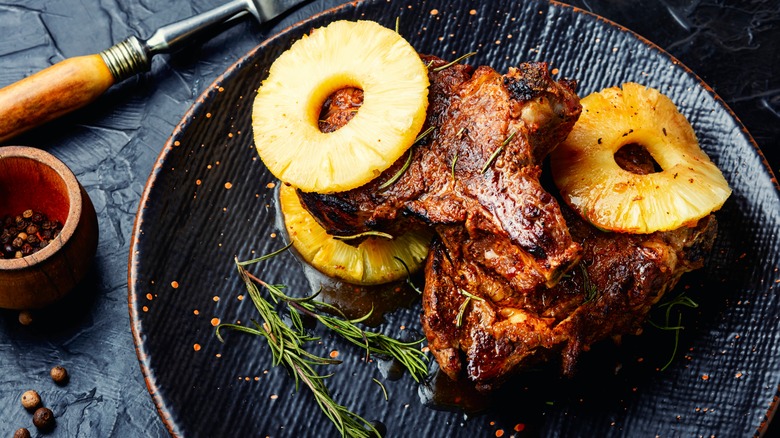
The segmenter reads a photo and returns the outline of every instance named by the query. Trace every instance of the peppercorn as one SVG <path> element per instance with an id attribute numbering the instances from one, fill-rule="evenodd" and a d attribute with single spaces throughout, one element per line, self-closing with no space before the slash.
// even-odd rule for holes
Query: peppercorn
<path id="1" fill-rule="evenodd" d="M 45 214 L 31 210 L 26 210 L 22 215 L 0 217 L 0 247 L 0 258 L 8 259 L 25 257 L 47 246 L 49 242 L 58 236 L 62 229 L 62 225 L 59 221 L 49 219 Z M 31 245 L 26 248 L 25 243 Z"/>
<path id="2" fill-rule="evenodd" d="M 28 429 L 24 428 L 20 428 L 15 431 L 13 438 L 31 438 L 31 435 Z"/>
<path id="3" fill-rule="evenodd" d="M 21 398 L 21 402 L 25 409 L 31 411 L 35 410 L 41 406 L 41 399 L 39 394 L 34 390 L 28 390 L 22 394 Z"/>
<path id="4" fill-rule="evenodd" d="M 27 310 L 24 310 L 19 313 L 18 319 L 20 323 L 21 324 L 26 326 L 31 324 L 33 321 L 33 317 L 31 312 Z"/>
<path id="5" fill-rule="evenodd" d="M 53 412 L 49 409 L 45 407 L 40 407 L 34 412 L 33 417 L 33 423 L 39 430 L 43 431 L 47 431 L 51 429 L 54 425 L 55 420 Z"/>
<path id="6" fill-rule="evenodd" d="M 58 365 L 52 368 L 50 372 L 50 376 L 55 383 L 59 385 L 63 385 L 67 382 L 69 377 L 67 371 L 64 367 Z"/>

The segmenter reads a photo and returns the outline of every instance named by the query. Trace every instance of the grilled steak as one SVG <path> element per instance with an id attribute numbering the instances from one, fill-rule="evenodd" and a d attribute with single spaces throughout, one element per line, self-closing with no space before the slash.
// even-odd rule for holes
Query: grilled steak
<path id="1" fill-rule="evenodd" d="M 485 252 L 481 249 L 475 250 L 466 232 L 456 227 L 440 227 L 427 262 L 423 303 L 423 324 L 430 348 L 442 371 L 454 379 L 466 377 L 475 383 L 480 390 L 491 390 L 513 372 L 541 360 L 561 357 L 563 374 L 572 375 L 579 355 L 597 341 L 610 337 L 638 333 L 650 308 L 675 285 L 683 273 L 701 267 L 704 255 L 711 249 L 717 226 L 713 215 L 703 219 L 695 227 L 644 235 L 636 235 L 600 232 L 564 207 L 573 238 L 582 244 L 584 252 L 579 266 L 553 288 L 520 293 L 501 276 L 492 271 L 483 260 Z"/>
<path id="2" fill-rule="evenodd" d="M 542 158 L 567 136 L 581 109 L 572 82 L 551 80 L 545 63 L 525 63 L 502 75 L 490 68 L 455 65 L 436 71 L 446 63 L 438 58 L 422 56 L 430 66 L 429 106 L 425 128 L 435 129 L 383 174 L 364 186 L 347 192 L 331 194 L 299 193 L 302 203 L 331 235 L 352 235 L 371 230 L 396 234 L 415 227 L 432 227 L 437 232 L 426 264 L 422 322 L 432 352 L 443 371 L 453 379 L 468 377 L 480 390 L 490 390 L 517 370 L 537 361 L 561 357 L 563 374 L 573 374 L 579 354 L 601 339 L 639 332 L 648 311 L 678 280 L 683 273 L 700 267 L 715 238 L 716 223 L 713 216 L 703 219 L 694 227 L 647 235 L 603 233 L 584 222 L 566 206 L 563 211 L 556 200 L 539 184 Z M 324 132 L 335 130 L 349 121 L 362 101 L 361 90 L 347 89 L 335 93 L 325 105 L 319 126 Z M 638 173 L 654 172 L 654 162 L 641 148 L 624 148 L 615 157 L 623 168 Z"/>
<path id="3" fill-rule="evenodd" d="M 487 248 L 500 240 L 507 251 L 493 269 L 519 290 L 534 290 L 540 283 L 551 287 L 580 257 L 580 247 L 571 239 L 557 201 L 539 185 L 540 160 L 566 136 L 580 114 L 579 100 L 573 90 L 573 82 L 552 80 L 545 63 L 525 63 L 503 75 L 488 67 L 471 68 L 462 64 L 436 70 L 446 63 L 438 58 L 423 57 L 429 65 L 431 87 L 426 127 L 433 126 L 433 132 L 410 150 L 410 157 L 403 157 L 380 176 L 366 185 L 347 192 L 331 194 L 300 193 L 302 203 L 329 233 L 336 235 L 352 235 L 371 230 L 398 233 L 415 226 L 450 225 L 463 229 L 471 240 Z M 345 112 L 351 113 L 355 90 L 344 90 L 329 101 L 320 129 L 327 130 L 348 120 Z M 402 174 L 396 181 L 384 187 L 400 170 Z M 408 168 L 401 170 L 408 160 Z"/>

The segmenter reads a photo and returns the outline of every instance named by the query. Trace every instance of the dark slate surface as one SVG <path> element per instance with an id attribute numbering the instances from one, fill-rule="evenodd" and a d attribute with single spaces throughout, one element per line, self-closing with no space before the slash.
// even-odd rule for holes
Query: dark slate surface
<path id="1" fill-rule="evenodd" d="M 152 73 L 121 84 L 90 107 L 6 143 L 41 147 L 56 155 L 72 168 L 96 205 L 101 234 L 94 270 L 72 297 L 53 308 L 36 314 L 34 326 L 24 327 L 17 322 L 17 312 L 0 311 L 0 435 L 11 436 L 18 427 L 32 427 L 30 417 L 18 401 L 25 389 L 37 389 L 57 417 L 57 427 L 47 436 L 124 437 L 151 437 L 168 435 L 144 383 L 132 341 L 127 305 L 127 260 L 132 225 L 144 185 L 161 148 L 186 111 L 206 87 L 230 65 L 270 34 L 300 19 L 341 2 L 320 0 L 270 27 L 245 21 L 211 40 L 171 57 L 157 58 Z M 670 52 L 702 78 L 723 98 L 753 135 L 775 173 L 780 169 L 780 84 L 780 5 L 774 0 L 740 2 L 677 0 L 645 2 L 639 7 L 636 2 L 588 0 L 571 3 L 622 24 Z M 148 37 L 157 27 L 221 4 L 218 0 L 172 1 L 61 0 L 57 1 L 34 0 L 0 4 L 0 86 L 4 86 L 68 57 L 98 52 L 132 34 Z M 66 366 L 72 376 L 68 386 L 54 386 L 47 373 L 55 363 Z M 775 424 L 766 435 L 774 436 Z"/>

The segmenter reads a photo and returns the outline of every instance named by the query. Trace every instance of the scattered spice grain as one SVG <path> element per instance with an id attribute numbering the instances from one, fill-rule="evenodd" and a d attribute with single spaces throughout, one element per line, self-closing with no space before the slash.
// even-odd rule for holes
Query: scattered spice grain
<path id="1" fill-rule="evenodd" d="M 40 407 L 41 407 L 41 398 L 39 394 L 34 390 L 28 390 L 22 394 L 21 399 L 21 403 L 25 409 L 29 411 L 33 411 Z"/>
<path id="2" fill-rule="evenodd" d="M 52 368 L 50 372 L 51 379 L 57 384 L 62 385 L 66 384 L 69 378 L 67 370 L 62 366 L 59 365 Z"/>
<path id="3" fill-rule="evenodd" d="M 31 435 L 28 429 L 24 428 L 20 428 L 15 431 L 15 432 L 13 436 L 15 438 L 31 438 Z"/>
<path id="4" fill-rule="evenodd" d="M 33 423 L 35 427 L 42 431 L 47 431 L 53 428 L 55 421 L 53 412 L 49 409 L 45 407 L 42 407 L 37 409 L 33 415 Z"/>

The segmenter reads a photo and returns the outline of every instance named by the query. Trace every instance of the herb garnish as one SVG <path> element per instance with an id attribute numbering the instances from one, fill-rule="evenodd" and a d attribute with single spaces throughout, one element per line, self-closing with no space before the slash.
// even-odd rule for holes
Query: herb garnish
<path id="1" fill-rule="evenodd" d="M 679 305 L 691 308 L 697 308 L 698 304 L 694 300 L 682 293 L 673 299 L 657 306 L 660 309 L 665 307 L 665 323 L 663 326 L 659 325 L 648 319 L 648 322 L 653 326 L 662 330 L 669 330 L 675 332 L 674 343 L 674 347 L 671 356 L 665 365 L 659 369 L 663 371 L 669 367 L 676 356 L 679 345 L 679 337 L 680 331 L 684 329 L 682 322 L 682 311 L 678 312 L 677 324 L 673 326 L 670 324 L 671 316 L 671 312 L 674 307 Z"/>
<path id="2" fill-rule="evenodd" d="M 341 361 L 315 355 L 305 350 L 305 344 L 321 338 L 307 334 L 303 325 L 302 314 L 312 317 L 350 342 L 366 349 L 367 355 L 372 353 L 392 357 L 406 367 L 414 379 L 419 382 L 427 375 L 427 358 L 422 350 L 414 347 L 422 341 L 402 342 L 381 334 L 362 330 L 355 324 L 363 321 L 370 316 L 371 312 L 361 318 L 349 319 L 326 315 L 321 312 L 340 312 L 334 306 L 314 299 L 316 295 L 300 298 L 290 297 L 283 292 L 284 286 L 267 284 L 246 270 L 245 266 L 269 259 L 288 249 L 291 243 L 277 251 L 249 261 L 235 261 L 238 272 L 245 285 L 251 299 L 262 319 L 262 323 L 252 320 L 254 327 L 223 323 L 216 328 L 216 335 L 222 343 L 221 329 L 228 329 L 264 337 L 271 350 L 274 365 L 284 365 L 295 379 L 296 390 L 301 382 L 311 390 L 319 407 L 344 437 L 375 437 L 380 435 L 369 421 L 333 400 L 325 384 L 326 379 L 332 374 L 322 375 L 316 372 L 314 366 L 337 364 Z M 286 324 L 274 306 L 281 302 L 287 303 L 291 325 Z M 263 297 L 258 286 L 263 286 L 273 302 Z"/>
<path id="3" fill-rule="evenodd" d="M 458 158 L 458 152 L 456 151 L 451 161 L 451 171 L 453 182 L 456 178 L 455 173 L 455 168 Z"/>
<path id="4" fill-rule="evenodd" d="M 412 159 L 413 153 L 412 148 L 423 139 L 427 136 L 434 130 L 433 125 L 418 135 L 412 145 L 409 149 L 408 157 L 405 163 L 402 167 L 395 175 L 385 182 L 378 187 L 380 191 L 385 189 L 392 185 L 403 175 L 410 165 Z"/>
<path id="5" fill-rule="evenodd" d="M 516 135 L 516 131 L 513 131 L 502 143 L 491 155 L 487 161 L 483 166 L 480 173 L 485 173 L 491 164 L 509 143 L 514 137 Z"/>
<path id="6" fill-rule="evenodd" d="M 408 267 L 404 260 L 399 257 L 395 256 L 394 255 L 394 259 L 395 259 L 402 265 L 406 272 L 407 273 L 406 284 L 419 294 L 422 295 L 422 291 L 417 287 L 414 284 L 411 279 L 411 272 Z"/>
<path id="7" fill-rule="evenodd" d="M 393 236 L 388 233 L 372 230 L 348 236 L 333 236 L 334 239 L 339 240 L 352 240 L 364 237 L 379 237 L 392 240 Z"/>
<path id="8" fill-rule="evenodd" d="M 476 55 L 476 51 L 472 52 L 470 52 L 461 56 L 450 62 L 441 66 L 433 68 L 432 71 L 437 72 L 441 71 L 450 67 L 472 56 Z"/>
<path id="9" fill-rule="evenodd" d="M 590 280 L 587 270 L 581 263 L 580 267 L 583 279 L 583 288 L 586 296 L 583 304 L 587 303 L 591 301 L 596 297 L 597 293 L 597 288 L 595 284 Z"/>
<path id="10" fill-rule="evenodd" d="M 472 299 L 480 301 L 484 301 L 484 299 L 468 292 L 462 289 L 458 289 L 460 294 L 466 296 L 466 298 L 460 306 L 459 311 L 456 317 L 456 327 L 462 327 L 462 320 L 466 309 L 468 305 Z"/>

